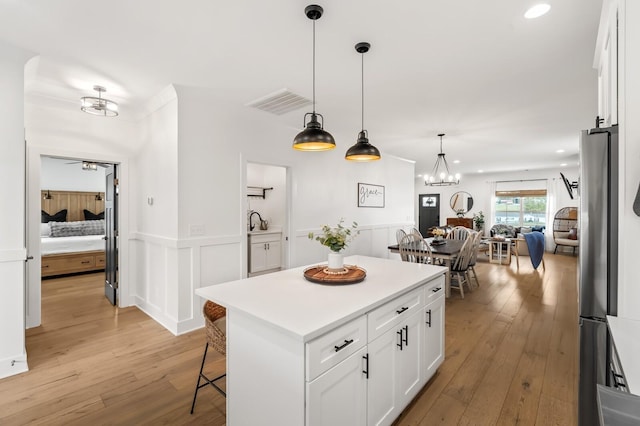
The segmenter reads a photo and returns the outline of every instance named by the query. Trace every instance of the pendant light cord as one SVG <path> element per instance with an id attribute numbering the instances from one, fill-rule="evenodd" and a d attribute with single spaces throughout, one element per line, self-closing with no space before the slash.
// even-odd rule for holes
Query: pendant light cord
<path id="1" fill-rule="evenodd" d="M 316 47 L 315 26 L 315 20 L 313 20 L 313 71 L 312 75 L 313 81 L 313 112 L 315 115 L 315 69 L 316 67 L 315 62 L 315 58 L 316 54 L 315 53 Z"/>
<path id="2" fill-rule="evenodd" d="M 361 60 L 362 58 L 361 65 L 361 96 L 361 101 L 362 105 L 361 112 L 361 122 L 362 126 L 361 130 L 364 131 L 364 53 L 361 53 Z"/>

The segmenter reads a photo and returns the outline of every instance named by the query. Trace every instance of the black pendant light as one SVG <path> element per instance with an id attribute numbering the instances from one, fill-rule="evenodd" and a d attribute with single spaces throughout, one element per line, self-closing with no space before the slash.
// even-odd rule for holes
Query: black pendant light
<path id="1" fill-rule="evenodd" d="M 356 144 L 350 147 L 345 154 L 345 159 L 351 161 L 365 162 L 378 160 L 381 158 L 379 150 L 374 146 L 370 144 L 368 138 L 367 139 L 368 133 L 364 128 L 364 55 L 370 48 L 370 44 L 366 42 L 361 42 L 355 45 L 355 50 L 362 55 L 362 118 L 361 116 L 362 129 L 359 134 Z"/>
<path id="2" fill-rule="evenodd" d="M 311 116 L 309 122 L 305 124 L 305 129 L 294 138 L 293 148 L 302 151 L 323 151 L 330 150 L 335 148 L 335 141 L 332 135 L 323 129 L 323 116 L 315 112 L 315 21 L 321 17 L 323 13 L 323 8 L 318 5 L 310 5 L 305 8 L 305 15 L 313 21 L 313 112 L 305 114 L 303 122 L 306 122 L 307 116 Z M 317 121 L 319 116 L 322 120 L 322 122 Z"/>

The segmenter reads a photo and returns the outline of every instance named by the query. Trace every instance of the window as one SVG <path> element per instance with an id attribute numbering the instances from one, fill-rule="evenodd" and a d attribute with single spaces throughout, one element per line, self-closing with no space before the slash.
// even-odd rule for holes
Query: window
<path id="1" fill-rule="evenodd" d="M 496 191 L 495 219 L 497 224 L 504 224 L 518 227 L 523 226 L 529 227 L 540 226 L 546 226 L 546 209 L 547 201 L 546 190 L 511 190 L 509 191 Z"/>

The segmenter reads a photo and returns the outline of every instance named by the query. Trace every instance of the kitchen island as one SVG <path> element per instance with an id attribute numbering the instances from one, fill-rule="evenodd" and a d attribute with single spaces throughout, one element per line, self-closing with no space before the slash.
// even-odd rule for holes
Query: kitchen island
<path id="1" fill-rule="evenodd" d="M 443 267 L 361 256 L 345 257 L 345 264 L 356 265 L 366 270 L 366 279 L 361 283 L 346 285 L 322 285 L 306 281 L 303 276 L 304 266 L 274 273 L 197 289 L 196 294 L 227 307 L 227 425 L 269 424 L 288 425 L 391 424 L 435 372 L 444 359 L 444 271 Z"/>

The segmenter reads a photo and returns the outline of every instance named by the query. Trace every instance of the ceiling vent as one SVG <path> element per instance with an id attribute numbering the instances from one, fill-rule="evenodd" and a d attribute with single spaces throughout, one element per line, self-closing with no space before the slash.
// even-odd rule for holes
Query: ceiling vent
<path id="1" fill-rule="evenodd" d="M 282 89 L 271 94 L 247 103 L 246 106 L 252 107 L 277 115 L 281 115 L 301 108 L 312 104 L 311 100 L 298 95 L 286 89 Z"/>

